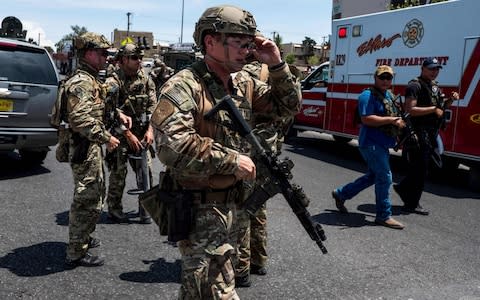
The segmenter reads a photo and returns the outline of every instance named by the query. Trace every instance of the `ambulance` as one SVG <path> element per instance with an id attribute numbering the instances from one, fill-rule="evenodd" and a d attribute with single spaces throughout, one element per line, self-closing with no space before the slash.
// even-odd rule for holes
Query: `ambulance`
<path id="1" fill-rule="evenodd" d="M 395 73 L 393 81 L 393 93 L 403 96 L 407 82 L 420 75 L 422 61 L 428 57 L 436 57 L 443 66 L 437 79 L 445 95 L 449 95 L 453 91 L 459 91 L 460 101 L 455 101 L 446 114 L 447 127 L 440 135 L 445 160 L 454 163 L 462 162 L 474 166 L 480 166 L 480 16 L 480 0 L 451 0 L 450 1 L 333 20 L 332 28 L 330 61 L 321 65 L 302 82 L 303 99 L 301 112 L 296 116 L 291 132 L 310 130 L 332 134 L 336 140 L 345 142 L 357 137 L 359 126 L 353 122 L 359 94 L 373 84 L 373 72 L 378 65 L 390 65 Z"/>

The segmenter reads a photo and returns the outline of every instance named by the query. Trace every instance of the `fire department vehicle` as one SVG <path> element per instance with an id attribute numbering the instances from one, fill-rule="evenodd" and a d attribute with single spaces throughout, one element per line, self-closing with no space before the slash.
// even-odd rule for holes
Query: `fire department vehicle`
<path id="1" fill-rule="evenodd" d="M 443 145 L 443 154 L 447 161 L 464 162 L 471 166 L 480 166 L 480 69 L 479 65 L 480 57 L 480 0 L 452 0 L 450 1 L 335 20 L 332 23 L 331 50 L 330 61 L 321 65 L 302 82 L 303 103 L 301 111 L 296 117 L 292 131 L 311 130 L 332 134 L 337 141 L 347 141 L 357 137 L 359 127 L 353 122 L 358 95 L 373 83 L 373 72 L 378 65 L 390 65 L 394 70 L 393 93 L 403 95 L 408 82 L 420 74 L 422 62 L 427 57 L 436 57 L 443 67 L 437 79 L 444 93 L 449 96 L 452 91 L 460 92 L 460 100 L 454 102 L 447 112 L 447 127 L 440 135 Z"/>

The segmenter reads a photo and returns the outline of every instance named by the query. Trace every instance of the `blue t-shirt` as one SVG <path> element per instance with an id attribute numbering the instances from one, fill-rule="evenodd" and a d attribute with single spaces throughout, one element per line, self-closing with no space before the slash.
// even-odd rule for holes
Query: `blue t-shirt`
<path id="1" fill-rule="evenodd" d="M 368 146 L 375 145 L 381 146 L 386 148 L 390 148 L 394 146 L 396 142 L 395 138 L 387 135 L 380 130 L 376 127 L 370 127 L 362 124 L 359 135 L 359 146 L 362 147 Z M 358 108 L 360 116 L 376 115 L 381 116 L 385 116 L 385 111 L 384 106 L 381 100 L 376 98 L 369 89 L 365 89 L 360 95 L 358 99 Z M 385 98 L 392 101 L 390 93 L 385 93 Z"/>

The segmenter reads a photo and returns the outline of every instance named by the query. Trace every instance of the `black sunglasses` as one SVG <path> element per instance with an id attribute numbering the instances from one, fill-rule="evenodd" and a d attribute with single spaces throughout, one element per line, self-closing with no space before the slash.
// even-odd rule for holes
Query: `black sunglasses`
<path id="1" fill-rule="evenodd" d="M 392 80 L 393 78 L 393 76 L 392 75 L 384 74 L 379 75 L 381 76 L 377 76 L 378 79 L 383 80 Z"/>
<path id="2" fill-rule="evenodd" d="M 107 50 L 103 49 L 98 49 L 96 50 L 98 54 L 104 57 L 107 57 L 109 54 Z"/>
<path id="3" fill-rule="evenodd" d="M 140 58 L 140 60 L 144 58 L 142 57 L 144 56 L 132 55 L 128 57 L 132 60 L 139 60 Z"/>

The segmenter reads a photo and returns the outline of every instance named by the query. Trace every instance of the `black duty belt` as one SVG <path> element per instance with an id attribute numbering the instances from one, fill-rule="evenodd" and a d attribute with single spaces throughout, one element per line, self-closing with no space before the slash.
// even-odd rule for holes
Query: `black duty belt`
<path id="1" fill-rule="evenodd" d="M 232 189 L 222 189 L 220 190 L 213 190 L 189 191 L 192 193 L 193 201 L 194 204 L 217 204 L 224 205 L 228 203 L 230 191 L 232 191 Z"/>

